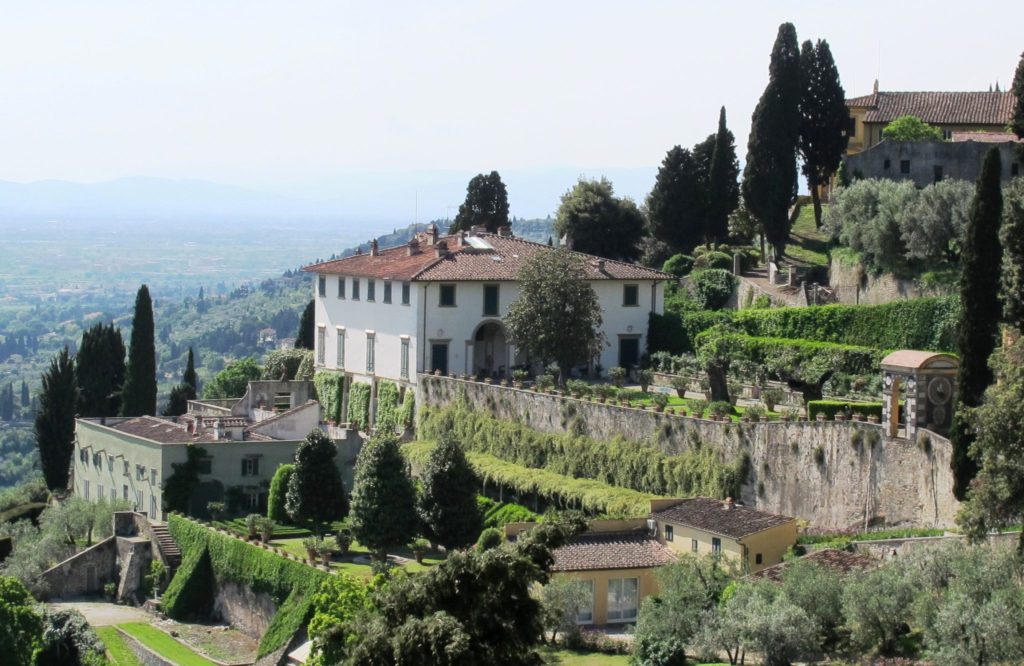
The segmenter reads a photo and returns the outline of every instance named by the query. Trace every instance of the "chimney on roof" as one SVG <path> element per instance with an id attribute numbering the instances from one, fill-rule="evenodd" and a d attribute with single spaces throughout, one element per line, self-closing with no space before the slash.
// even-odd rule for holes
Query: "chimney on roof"
<path id="1" fill-rule="evenodd" d="M 448 250 L 447 241 L 442 240 L 435 243 L 436 257 L 443 257 L 447 256 Z"/>
<path id="2" fill-rule="evenodd" d="M 379 255 L 379 247 L 378 242 L 375 237 L 371 242 L 370 255 L 375 257 Z"/>
<path id="3" fill-rule="evenodd" d="M 407 250 L 408 256 L 412 256 L 420 253 L 420 244 L 419 240 L 414 236 L 413 238 L 409 240 Z"/>
<path id="4" fill-rule="evenodd" d="M 428 238 L 431 245 L 436 245 L 438 241 L 438 229 L 435 223 L 431 223 L 427 229 Z"/>
<path id="5" fill-rule="evenodd" d="M 732 497 L 727 497 L 723 504 L 723 508 L 728 511 L 733 509 L 735 505 Z"/>
<path id="6" fill-rule="evenodd" d="M 498 228 L 498 235 L 501 237 L 512 237 L 512 229 L 511 225 L 503 225 Z"/>
<path id="7" fill-rule="evenodd" d="M 602 258 L 596 261 L 596 265 L 597 269 L 600 273 L 604 273 L 605 271 L 605 260 Z"/>
<path id="8" fill-rule="evenodd" d="M 878 94 L 879 90 L 879 82 L 877 78 L 874 80 L 873 89 L 873 94 Z"/>
<path id="9" fill-rule="evenodd" d="M 470 231 L 471 235 L 476 236 L 488 232 L 486 225 L 472 225 Z"/>
<path id="10" fill-rule="evenodd" d="M 466 240 L 466 233 L 464 230 L 460 232 L 458 240 L 458 247 L 460 248 L 465 247 L 467 243 Z"/>

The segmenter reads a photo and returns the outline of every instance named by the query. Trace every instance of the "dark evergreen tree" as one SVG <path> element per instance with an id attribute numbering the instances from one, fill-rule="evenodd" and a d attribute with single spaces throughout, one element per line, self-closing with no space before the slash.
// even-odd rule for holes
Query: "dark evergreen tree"
<path id="1" fill-rule="evenodd" d="M 14 397 L 13 384 L 9 383 L 6 387 L 0 389 L 0 419 L 7 422 L 12 421 L 14 416 Z"/>
<path id="2" fill-rule="evenodd" d="M 1006 189 L 1003 205 L 1003 220 L 1001 230 L 1001 240 L 1004 252 L 1002 267 L 1002 285 L 1003 319 L 1006 323 L 1024 333 L 1024 179 L 1013 179 Z"/>
<path id="3" fill-rule="evenodd" d="M 191 387 L 183 383 L 179 383 L 172 387 L 168 397 L 168 401 L 163 413 L 164 416 L 180 416 L 186 413 L 188 409 L 188 400 L 194 400 L 196 396 L 192 391 Z"/>
<path id="4" fill-rule="evenodd" d="M 999 234 L 1002 210 L 1000 151 L 994 147 L 986 154 L 978 181 L 961 252 L 960 316 L 957 341 L 959 357 L 958 384 L 958 403 L 951 432 L 953 446 L 952 465 L 954 477 L 954 493 L 962 500 L 977 469 L 976 461 L 970 456 L 970 448 L 974 438 L 965 409 L 980 406 L 986 388 L 992 383 L 993 375 L 988 360 L 995 348 L 1002 309 L 999 299 L 1000 277 L 1000 262 L 994 259 L 1002 256 Z"/>
<path id="5" fill-rule="evenodd" d="M 30 405 L 30 397 L 29 388 L 25 380 L 22 380 L 21 387 L 21 408 L 28 408 Z"/>
<path id="6" fill-rule="evenodd" d="M 193 395 L 198 395 L 199 384 L 194 362 L 194 355 L 192 347 L 190 345 L 188 353 L 186 368 L 183 375 L 183 383 L 191 387 Z"/>
<path id="7" fill-rule="evenodd" d="M 137 292 L 128 357 L 128 361 L 121 399 L 121 415 L 126 416 L 155 415 L 157 394 L 156 367 L 153 309 L 148 287 L 143 284 Z"/>
<path id="8" fill-rule="evenodd" d="M 726 111 L 724 105 L 720 111 L 718 129 L 714 137 L 714 146 L 707 181 L 707 205 L 705 239 L 712 243 L 723 243 L 727 241 L 729 233 L 728 224 L 729 215 L 735 210 L 739 202 L 739 164 L 736 153 L 734 136 L 726 124 Z"/>
<path id="9" fill-rule="evenodd" d="M 489 233 L 496 233 L 499 227 L 509 225 L 509 207 L 506 187 L 497 171 L 492 171 L 489 175 L 479 174 L 471 179 L 467 187 L 467 194 L 464 203 L 460 205 L 458 213 L 450 229 L 451 233 L 470 230 L 475 226 L 484 226 Z"/>
<path id="10" fill-rule="evenodd" d="M 692 152 L 678 145 L 668 151 L 657 174 L 655 184 L 647 198 L 648 222 L 651 235 L 671 248 L 671 253 L 690 254 L 696 246 L 702 242 L 704 233 L 703 222 L 705 211 L 704 194 L 701 187 L 701 169 Z"/>
<path id="11" fill-rule="evenodd" d="M 451 433 L 440 437 L 421 474 L 422 488 L 418 503 L 419 514 L 425 530 L 425 536 L 449 551 L 468 546 L 475 542 L 481 530 L 481 517 L 477 503 L 477 491 L 479 484 L 469 464 L 461 447 Z"/>
<path id="12" fill-rule="evenodd" d="M 574 187 L 563 195 L 556 215 L 555 226 L 556 233 L 561 236 L 567 236 L 573 250 L 617 260 L 634 260 L 638 255 L 638 245 L 644 233 L 644 221 L 642 213 L 631 199 L 616 197 L 611 183 L 605 177 L 598 180 L 579 180 Z"/>
<path id="13" fill-rule="evenodd" d="M 1011 91 L 1014 98 L 1014 107 L 1010 123 L 1010 128 L 1016 135 L 1019 139 L 1024 139 L 1024 53 L 1022 53 L 1014 75 Z"/>
<path id="14" fill-rule="evenodd" d="M 819 189 L 826 184 L 838 168 L 848 142 L 849 115 L 845 103 L 845 93 L 827 41 L 819 39 L 815 45 L 808 39 L 802 46 L 801 55 L 802 94 L 800 104 L 800 122 L 799 149 L 803 160 L 802 171 L 807 180 L 814 207 L 816 227 L 820 228 L 822 215 Z"/>
<path id="15" fill-rule="evenodd" d="M 99 417 L 114 416 L 119 413 L 122 387 L 125 381 L 126 368 L 125 363 L 125 347 L 120 330 L 111 324 L 98 323 L 83 333 L 81 345 L 75 358 L 77 379 L 79 383 L 80 397 L 80 414 L 84 417 Z"/>
<path id="16" fill-rule="evenodd" d="M 301 315 L 295 345 L 295 349 L 314 349 L 315 308 L 315 301 L 311 299 L 304 309 Z"/>
<path id="17" fill-rule="evenodd" d="M 44 478 L 50 491 L 67 489 L 74 442 L 74 422 L 78 399 L 78 389 L 75 375 L 74 362 L 65 346 L 52 360 L 49 368 L 42 376 L 42 385 L 39 397 L 39 407 L 36 414 L 34 428 Z"/>
<path id="18" fill-rule="evenodd" d="M 761 226 L 777 260 L 782 259 L 790 230 L 789 207 L 794 202 L 797 191 L 797 177 L 796 158 L 800 127 L 800 56 L 795 27 L 790 22 L 780 26 L 772 52 L 769 73 L 769 82 L 753 114 L 742 189 L 745 206 Z"/>
<path id="19" fill-rule="evenodd" d="M 296 522 L 310 521 L 317 526 L 332 521 L 344 519 L 348 512 L 348 505 L 343 483 L 335 462 L 337 447 L 325 433 L 318 429 L 310 432 L 296 450 L 294 466 L 288 484 L 285 501 L 286 512 Z"/>
<path id="20" fill-rule="evenodd" d="M 353 533 L 357 540 L 379 559 L 383 560 L 388 550 L 407 544 L 416 533 L 418 522 L 415 503 L 415 490 L 406 472 L 406 463 L 400 452 L 397 438 L 390 433 L 378 433 L 364 444 L 357 458 L 351 504 L 351 522 Z"/>

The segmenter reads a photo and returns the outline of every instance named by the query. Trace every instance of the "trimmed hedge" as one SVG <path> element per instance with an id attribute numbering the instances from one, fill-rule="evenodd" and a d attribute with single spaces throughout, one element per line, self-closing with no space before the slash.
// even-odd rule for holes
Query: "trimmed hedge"
<path id="1" fill-rule="evenodd" d="M 746 361 L 770 368 L 779 367 L 802 377 L 806 381 L 815 382 L 813 375 L 830 370 L 841 373 L 862 375 L 877 371 L 879 364 L 887 352 L 874 348 L 797 339 L 789 339 L 751 336 L 719 328 L 703 332 L 697 337 L 698 357 L 705 361 L 709 359 L 727 359 L 732 362 Z"/>
<path id="2" fill-rule="evenodd" d="M 395 383 L 385 380 L 379 380 L 377 386 L 377 407 L 375 415 L 375 427 L 393 432 L 398 425 L 399 391 Z"/>
<path id="3" fill-rule="evenodd" d="M 712 447 L 695 446 L 678 455 L 669 455 L 654 446 L 618 438 L 608 441 L 601 441 L 568 432 L 563 434 L 541 433 L 520 424 L 496 419 L 484 412 L 471 410 L 463 401 L 444 408 L 422 408 L 418 434 L 425 439 L 435 439 L 450 431 L 468 452 L 474 451 L 535 470 L 543 469 L 570 478 L 595 480 L 601 483 L 656 495 L 725 497 L 738 495 L 746 470 L 742 457 L 729 462 L 723 461 Z M 572 432 L 574 426 L 571 421 L 566 428 Z"/>
<path id="4" fill-rule="evenodd" d="M 808 415 L 809 419 L 814 420 L 819 413 L 825 414 L 826 419 L 830 420 L 834 419 L 835 415 L 840 412 L 860 413 L 865 416 L 869 416 L 873 415 L 881 418 L 883 405 L 882 403 L 865 403 L 834 400 L 812 400 L 807 403 Z"/>
<path id="5" fill-rule="evenodd" d="M 168 518 L 168 530 L 181 549 L 183 562 L 163 595 L 162 610 L 169 616 L 176 619 L 192 618 L 202 614 L 207 598 L 212 604 L 215 582 L 229 580 L 247 586 L 255 592 L 268 593 L 279 608 L 259 644 L 258 657 L 264 656 L 283 646 L 298 629 L 308 623 L 312 610 L 312 597 L 329 574 L 299 562 L 288 559 L 235 538 L 223 535 L 187 518 L 172 514 Z"/>
<path id="6" fill-rule="evenodd" d="M 359 428 L 364 429 L 368 426 L 369 420 L 369 413 L 371 393 L 371 388 L 370 384 L 358 382 L 351 382 L 349 389 L 349 396 L 347 420 Z"/>
<path id="7" fill-rule="evenodd" d="M 667 311 L 663 314 L 649 313 L 648 353 L 666 351 L 674 355 L 693 352 L 695 348 L 695 339 L 698 334 L 716 325 L 731 321 L 730 312 L 718 310 L 692 310 L 680 312 Z"/>
<path id="8" fill-rule="evenodd" d="M 324 419 L 338 423 L 344 420 L 341 413 L 345 380 L 344 374 L 332 371 L 320 371 L 314 377 L 314 385 L 316 389 L 318 399 L 322 407 Z"/>

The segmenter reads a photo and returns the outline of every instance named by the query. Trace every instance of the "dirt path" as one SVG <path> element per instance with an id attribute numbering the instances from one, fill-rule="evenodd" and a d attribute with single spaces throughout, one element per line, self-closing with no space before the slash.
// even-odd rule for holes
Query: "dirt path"
<path id="1" fill-rule="evenodd" d="M 92 626 L 106 626 L 130 622 L 138 622 L 153 623 L 156 618 L 140 608 L 99 601 L 72 601 L 48 604 L 55 608 L 72 609 L 81 612 Z"/>

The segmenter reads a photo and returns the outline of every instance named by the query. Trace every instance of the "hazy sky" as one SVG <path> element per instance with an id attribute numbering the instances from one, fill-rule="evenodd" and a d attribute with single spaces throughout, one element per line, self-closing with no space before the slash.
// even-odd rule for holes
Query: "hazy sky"
<path id="1" fill-rule="evenodd" d="M 530 170 L 556 166 L 587 168 L 656 166 L 673 143 L 693 144 L 714 130 L 719 105 L 725 105 L 743 157 L 750 115 L 767 79 L 768 56 L 780 21 L 794 20 L 800 39 L 828 38 L 849 95 L 868 93 L 877 75 L 888 90 L 985 89 L 997 79 L 1007 86 L 1024 45 L 1017 2 L 776 2 L 393 2 L 381 3 L 212 1 L 82 2 L 4 2 L 0 30 L 0 179 L 23 181 L 52 178 L 91 181 L 137 175 L 192 178 L 295 191 L 354 172 Z"/>

